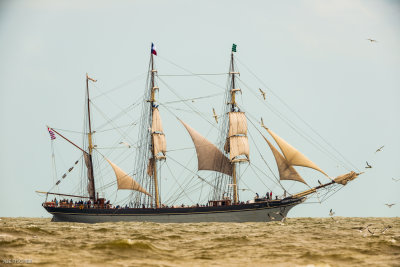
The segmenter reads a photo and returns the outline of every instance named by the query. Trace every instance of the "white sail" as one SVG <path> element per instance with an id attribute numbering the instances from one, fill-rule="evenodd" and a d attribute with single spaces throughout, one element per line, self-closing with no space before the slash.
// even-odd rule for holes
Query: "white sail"
<path id="1" fill-rule="evenodd" d="M 143 187 L 130 176 L 120 168 L 116 165 L 106 158 L 106 159 L 113 169 L 115 173 L 117 179 L 118 189 L 122 189 L 135 190 L 143 193 L 149 196 L 151 196 Z"/>
<path id="2" fill-rule="evenodd" d="M 295 166 L 301 166 L 311 168 L 316 170 L 322 173 L 326 176 L 328 177 L 328 175 L 318 167 L 315 163 L 310 160 L 303 154 L 288 143 L 269 129 L 266 128 L 267 130 L 274 139 L 278 145 L 289 164 Z"/>
<path id="3" fill-rule="evenodd" d="M 163 131 L 162 123 L 160 115 L 158 108 L 153 108 L 152 127 L 151 129 L 152 133 L 154 153 L 155 157 L 156 156 L 160 153 L 162 153 L 165 157 L 166 151 L 166 140 Z"/>
<path id="4" fill-rule="evenodd" d="M 233 161 L 239 156 L 243 155 L 246 156 L 246 159 L 239 159 L 242 160 L 248 161 L 249 157 L 249 146 L 247 136 L 247 122 L 246 117 L 244 112 L 229 112 L 229 127 L 228 138 L 224 148 L 225 151 L 230 154 L 230 160 Z"/>
<path id="5" fill-rule="evenodd" d="M 244 112 L 229 112 L 229 137 L 236 135 L 247 135 L 247 122 L 246 117 Z"/>
<path id="6" fill-rule="evenodd" d="M 162 153 L 164 156 L 166 153 L 166 142 L 165 135 L 163 134 L 157 133 L 153 133 L 153 137 L 154 151 L 154 155 L 156 155 L 156 156 L 160 153 Z"/>
<path id="7" fill-rule="evenodd" d="M 280 177 L 280 180 L 293 180 L 307 184 L 303 179 L 298 173 L 283 156 L 264 136 L 263 137 L 268 144 L 275 158 L 277 165 Z"/>
<path id="8" fill-rule="evenodd" d="M 230 138 L 229 136 L 230 161 L 234 160 L 237 156 L 244 155 L 247 157 L 247 161 L 249 158 L 249 146 L 247 136 L 231 136 Z"/>
<path id="9" fill-rule="evenodd" d="M 190 135 L 192 139 L 195 146 L 198 160 L 198 170 L 210 170 L 215 171 L 226 174 L 232 176 L 232 166 L 229 160 L 218 148 L 199 133 L 188 125 L 184 123 L 181 119 L 180 121 L 184 126 Z"/>

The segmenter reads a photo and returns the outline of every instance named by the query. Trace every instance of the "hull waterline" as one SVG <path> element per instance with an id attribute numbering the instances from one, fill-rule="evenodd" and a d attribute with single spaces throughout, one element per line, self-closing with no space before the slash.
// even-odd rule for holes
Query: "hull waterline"
<path id="1" fill-rule="evenodd" d="M 45 207 L 46 210 L 53 215 L 52 221 L 59 222 L 72 222 L 91 223 L 114 222 L 145 222 L 168 223 L 188 223 L 211 222 L 260 222 L 279 221 L 286 217 L 290 209 L 306 200 L 303 198 L 297 199 L 266 202 L 238 205 L 219 207 L 174 208 L 152 209 L 87 209 L 71 208 Z"/>

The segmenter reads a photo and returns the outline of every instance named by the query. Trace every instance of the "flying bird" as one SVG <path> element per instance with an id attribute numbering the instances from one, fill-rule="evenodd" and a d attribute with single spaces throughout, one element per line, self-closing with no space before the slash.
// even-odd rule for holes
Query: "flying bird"
<path id="1" fill-rule="evenodd" d="M 286 221 L 286 217 L 282 217 L 281 222 L 280 220 L 281 225 L 285 225 L 284 224 Z"/>
<path id="2" fill-rule="evenodd" d="M 367 166 L 364 168 L 372 168 L 372 166 L 368 164 L 367 160 L 366 162 Z"/>
<path id="3" fill-rule="evenodd" d="M 382 150 L 384 146 L 381 146 L 381 147 L 377 149 L 375 153 L 382 151 Z"/>
<path id="4" fill-rule="evenodd" d="M 122 144 L 128 147 L 129 148 L 131 148 L 131 145 L 125 142 L 121 142 L 118 144 Z"/>
<path id="5" fill-rule="evenodd" d="M 381 234 L 383 234 L 389 229 L 393 227 L 390 225 L 386 226 L 381 232 Z"/>
<path id="6" fill-rule="evenodd" d="M 214 107 L 213 110 L 213 116 L 217 124 L 218 124 L 218 117 L 216 113 Z"/>
<path id="7" fill-rule="evenodd" d="M 400 179 L 391 178 L 393 179 L 391 180 L 394 180 L 396 182 L 400 181 Z"/>
<path id="8" fill-rule="evenodd" d="M 363 227 L 358 227 L 357 230 L 359 230 L 360 233 L 362 233 L 366 230 L 369 229 L 367 228 L 373 224 L 368 224 L 367 226 Z"/>
<path id="9" fill-rule="evenodd" d="M 261 117 L 261 126 L 264 127 L 263 117 L 262 119 Z"/>
<path id="10" fill-rule="evenodd" d="M 329 216 L 333 217 L 332 216 L 336 213 L 335 212 L 334 213 L 332 209 L 330 209 Z"/>
<path id="11" fill-rule="evenodd" d="M 282 217 L 281 222 L 282 223 L 284 223 L 285 222 L 287 217 L 283 214 L 280 212 L 279 211 L 279 215 Z"/>
<path id="12" fill-rule="evenodd" d="M 263 91 L 260 87 L 259 90 L 262 95 L 264 99 L 265 101 L 266 99 L 266 93 L 267 92 Z"/>
<path id="13" fill-rule="evenodd" d="M 394 203 L 390 203 L 392 204 L 384 204 L 390 208 L 394 205 L 396 204 Z"/>
<path id="14" fill-rule="evenodd" d="M 367 227 L 368 232 L 372 235 L 376 234 L 375 233 L 375 232 L 372 231 L 368 228 Z"/>
<path id="15" fill-rule="evenodd" d="M 369 39 L 365 39 L 367 40 L 371 42 L 371 43 L 374 42 L 378 42 L 378 41 L 374 39 L 368 38 Z"/>

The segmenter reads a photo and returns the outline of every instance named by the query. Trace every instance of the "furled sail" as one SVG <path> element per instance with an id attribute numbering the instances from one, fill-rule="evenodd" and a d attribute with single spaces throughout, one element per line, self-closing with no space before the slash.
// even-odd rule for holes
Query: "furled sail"
<path id="1" fill-rule="evenodd" d="M 153 108 L 152 127 L 151 132 L 152 130 L 152 134 L 154 149 L 154 155 L 158 156 L 157 155 L 161 152 L 165 157 L 166 151 L 166 141 L 165 136 L 163 132 L 162 123 L 160 115 L 158 108 Z"/>
<path id="2" fill-rule="evenodd" d="M 316 170 L 322 173 L 328 177 L 328 175 L 323 171 L 314 163 L 310 160 L 303 154 L 288 143 L 269 129 L 266 128 L 267 130 L 274 139 L 278 145 L 287 161 L 288 161 L 290 165 L 297 166 L 301 166 L 311 168 Z"/>
<path id="3" fill-rule="evenodd" d="M 244 155 L 249 159 L 249 147 L 247 135 L 247 122 L 246 117 L 244 112 L 229 112 L 229 126 L 228 139 L 224 147 L 225 151 L 230 154 L 230 161 L 234 160 L 237 156 Z M 229 144 L 228 142 L 229 139 Z"/>
<path id="4" fill-rule="evenodd" d="M 335 182 L 339 184 L 345 185 L 350 181 L 355 179 L 359 174 L 360 173 L 356 173 L 353 171 L 349 172 L 351 173 L 344 174 L 339 176 L 334 179 Z"/>
<path id="5" fill-rule="evenodd" d="M 149 196 L 151 196 L 143 187 L 130 176 L 120 168 L 116 165 L 106 158 L 106 159 L 113 169 L 115 173 L 117 179 L 118 189 L 122 189 L 135 190 L 143 193 Z"/>
<path id="6" fill-rule="evenodd" d="M 90 155 L 86 152 L 83 153 L 84 157 L 85 164 L 87 168 L 87 174 L 89 182 L 87 186 L 87 191 L 88 189 L 89 196 L 93 196 L 94 194 L 93 182 L 94 178 L 92 164 L 90 159 Z"/>
<path id="7" fill-rule="evenodd" d="M 184 126 L 190 135 L 192 139 L 195 146 L 198 160 L 198 170 L 210 170 L 215 171 L 226 174 L 232 176 L 232 166 L 229 160 L 218 148 L 199 133 L 181 120 L 180 121 Z"/>
<path id="8" fill-rule="evenodd" d="M 234 160 L 234 158 L 240 155 L 245 155 L 247 158 L 248 160 L 249 156 L 249 146 L 247 136 L 232 136 L 229 138 L 230 160 Z"/>
<path id="9" fill-rule="evenodd" d="M 153 166 L 154 166 L 153 158 L 150 158 L 148 162 L 147 173 L 149 176 L 152 176 L 154 172 Z"/>
<path id="10" fill-rule="evenodd" d="M 298 173 L 282 155 L 264 136 L 263 137 L 268 144 L 275 158 L 277 165 L 280 177 L 280 180 L 293 180 L 307 184 L 303 179 Z"/>

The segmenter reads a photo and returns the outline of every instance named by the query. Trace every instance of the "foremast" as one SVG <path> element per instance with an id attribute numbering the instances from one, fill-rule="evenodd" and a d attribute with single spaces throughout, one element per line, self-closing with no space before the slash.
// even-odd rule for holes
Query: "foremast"
<path id="1" fill-rule="evenodd" d="M 216 177 L 216 184 L 214 194 L 214 199 L 220 198 L 222 193 L 223 198 L 225 195 L 225 189 L 231 194 L 234 204 L 239 203 L 238 188 L 238 166 L 240 163 L 249 161 L 249 148 L 247 136 L 247 123 L 245 113 L 240 110 L 236 100 L 236 94 L 242 90 L 237 87 L 236 76 L 241 74 L 235 69 L 234 54 L 236 51 L 236 45 L 233 43 L 231 53 L 230 62 L 228 84 L 225 100 L 226 107 L 224 113 L 226 119 L 222 122 L 220 129 L 222 134 L 219 144 L 223 146 L 223 150 L 228 158 L 232 167 L 232 174 L 229 178 L 225 175 Z M 230 181 L 230 184 L 226 184 L 226 181 Z"/>

